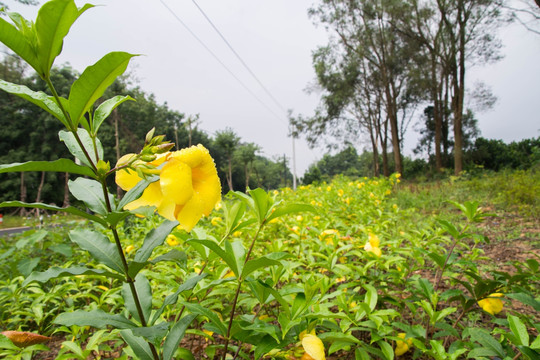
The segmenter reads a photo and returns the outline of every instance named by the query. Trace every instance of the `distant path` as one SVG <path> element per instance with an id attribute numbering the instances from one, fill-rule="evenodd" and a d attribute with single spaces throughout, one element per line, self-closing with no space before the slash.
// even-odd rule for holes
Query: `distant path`
<path id="1" fill-rule="evenodd" d="M 32 229 L 32 227 L 24 226 L 25 227 L 8 228 L 4 229 L 0 229 L 0 237 L 7 236 L 5 235 L 10 235 L 19 233 Z"/>

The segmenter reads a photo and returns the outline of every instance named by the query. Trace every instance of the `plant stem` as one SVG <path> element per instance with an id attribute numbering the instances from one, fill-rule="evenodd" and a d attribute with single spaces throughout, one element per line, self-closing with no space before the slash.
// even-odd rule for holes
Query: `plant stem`
<path id="1" fill-rule="evenodd" d="M 134 284 L 134 281 L 129 274 L 129 267 L 126 259 L 124 253 L 117 230 L 115 226 L 111 226 L 110 229 L 113 235 L 118 252 L 121 259 L 124 270 L 124 274 L 127 282 L 130 288 L 137 311 L 140 320 L 143 327 L 147 327 L 147 323 L 140 302 L 136 288 Z M 112 207 L 109 199 L 108 192 L 105 179 L 101 179 L 101 183 L 108 213 L 112 212 Z M 159 356 L 155 347 L 151 342 L 147 342 L 150 348 L 154 359 L 159 360 Z"/>
<path id="2" fill-rule="evenodd" d="M 240 275 L 238 279 L 238 285 L 231 310 L 231 314 L 228 326 L 227 333 L 225 337 L 224 352 L 221 360 L 225 360 L 228 348 L 229 341 L 230 335 L 238 298 L 243 280 Z M 253 239 L 245 259 L 244 266 L 248 261 L 254 247 L 254 245 L 259 234 L 263 227 L 265 222 L 263 221 L 260 225 Z"/>

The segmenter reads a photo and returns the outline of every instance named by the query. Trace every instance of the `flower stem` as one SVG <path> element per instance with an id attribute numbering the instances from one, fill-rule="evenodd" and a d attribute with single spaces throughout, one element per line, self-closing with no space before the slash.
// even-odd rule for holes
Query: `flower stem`
<path id="1" fill-rule="evenodd" d="M 237 303 L 243 280 L 240 273 L 238 280 L 238 285 L 235 296 L 233 300 L 230 319 L 228 324 L 227 333 L 225 337 L 224 352 L 221 360 L 225 360 L 226 358 L 231 330 Z M 254 245 L 258 236 L 264 225 L 264 221 L 259 227 L 255 235 L 254 236 L 244 262 L 244 266 L 247 263 L 254 247 Z"/>

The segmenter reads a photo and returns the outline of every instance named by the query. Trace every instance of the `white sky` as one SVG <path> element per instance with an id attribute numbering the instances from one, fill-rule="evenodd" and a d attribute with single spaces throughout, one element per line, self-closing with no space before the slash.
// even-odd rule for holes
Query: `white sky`
<path id="1" fill-rule="evenodd" d="M 89 10 L 78 19 L 66 39 L 62 55 L 57 59 L 56 64 L 68 62 L 79 72 L 110 51 L 124 51 L 144 55 L 133 60 L 130 69 L 136 76 L 145 92 L 155 94 L 159 103 L 167 102 L 170 108 L 187 114 L 200 114 L 201 128 L 211 134 L 227 127 L 233 128 L 245 142 L 253 142 L 261 145 L 263 155 L 271 158 L 278 155 L 292 158 L 292 142 L 287 136 L 287 114 L 278 107 L 246 70 L 191 1 L 163 0 L 175 13 L 266 106 L 261 105 L 180 23 L 159 0 L 97 0 L 88 2 L 105 5 Z M 317 95 L 307 95 L 303 90 L 315 79 L 311 63 L 311 53 L 317 46 L 327 44 L 327 35 L 323 28 L 314 26 L 306 12 L 315 0 L 196 0 L 199 5 L 283 108 L 293 110 L 295 114 L 311 115 L 318 102 Z M 538 96 L 540 88 L 540 36 L 529 33 L 518 25 L 512 25 L 502 32 L 504 59 L 494 65 L 470 70 L 470 85 L 476 78 L 488 83 L 499 100 L 492 111 L 477 114 L 482 136 L 510 141 L 540 136 L 540 100 Z M 324 150 L 310 150 L 301 138 L 296 144 L 297 173 L 300 177 L 310 164 L 322 157 Z M 12 9 L 33 20 L 38 8 L 19 5 L 8 0 L 4 0 Z M 416 142 L 416 135 L 411 125 L 405 139 L 405 153 L 409 155 Z"/>

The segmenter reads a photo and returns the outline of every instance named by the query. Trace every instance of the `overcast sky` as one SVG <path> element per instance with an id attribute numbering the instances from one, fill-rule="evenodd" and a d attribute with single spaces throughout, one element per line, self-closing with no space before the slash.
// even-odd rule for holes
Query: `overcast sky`
<path id="1" fill-rule="evenodd" d="M 242 65 L 197 8 L 194 2 L 187 0 L 97 0 L 90 3 L 104 5 L 89 10 L 79 18 L 66 39 L 63 52 L 55 64 L 68 62 L 79 72 L 110 51 L 124 51 L 144 55 L 134 59 L 129 70 L 134 73 L 144 91 L 155 94 L 159 103 L 167 102 L 170 108 L 188 114 L 200 114 L 201 128 L 211 134 L 227 127 L 233 128 L 245 142 L 253 142 L 262 146 L 262 154 L 271 158 L 285 155 L 292 159 L 292 141 L 287 136 L 287 117 L 284 109 L 291 109 L 296 114 L 311 115 L 318 102 L 317 95 L 309 95 L 303 90 L 315 80 L 311 62 L 311 52 L 318 46 L 326 44 L 328 36 L 323 28 L 314 26 L 306 13 L 314 0 L 195 0 L 273 97 L 273 100 Z M 528 32 L 516 24 L 501 30 L 504 59 L 494 65 L 469 70 L 469 84 L 480 79 L 490 86 L 499 100 L 491 111 L 477 114 L 482 136 L 510 141 L 540 136 L 540 36 Z M 301 138 L 296 144 L 297 173 L 300 177 L 310 164 L 322 157 L 323 149 L 310 150 Z M 38 8 L 18 5 L 12 1 L 4 0 L 12 11 L 17 11 L 34 20 Z M 417 140 L 411 125 L 405 139 L 405 153 L 409 155 Z M 205 49 L 181 23 L 179 19 L 218 57 L 219 61 Z M 360 142 L 357 147 L 364 148 Z"/>

